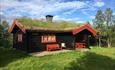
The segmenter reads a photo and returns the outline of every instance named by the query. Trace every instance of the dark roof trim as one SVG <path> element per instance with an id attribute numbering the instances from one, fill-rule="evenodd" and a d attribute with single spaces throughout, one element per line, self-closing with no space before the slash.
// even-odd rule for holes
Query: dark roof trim
<path id="1" fill-rule="evenodd" d="M 68 32 L 72 32 L 72 30 L 46 30 L 40 29 L 42 30 L 38 29 L 37 30 L 35 29 L 26 29 L 27 32 L 34 32 L 32 31 L 37 32 L 46 32 L 57 33 L 61 33 Z"/>

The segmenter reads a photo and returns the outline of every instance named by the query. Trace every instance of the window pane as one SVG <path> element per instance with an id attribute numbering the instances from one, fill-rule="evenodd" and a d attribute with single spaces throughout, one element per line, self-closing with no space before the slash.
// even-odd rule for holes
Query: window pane
<path id="1" fill-rule="evenodd" d="M 18 34 L 18 42 L 22 42 L 22 34 Z"/>
<path id="2" fill-rule="evenodd" d="M 56 42 L 56 38 L 55 35 L 45 35 L 43 36 L 42 37 L 42 43 L 52 42 Z"/>

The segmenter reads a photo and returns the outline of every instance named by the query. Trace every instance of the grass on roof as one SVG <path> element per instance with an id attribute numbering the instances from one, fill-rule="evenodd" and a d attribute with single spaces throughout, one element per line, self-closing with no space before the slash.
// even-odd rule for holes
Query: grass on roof
<path id="1" fill-rule="evenodd" d="M 30 18 L 21 18 L 17 19 L 19 22 L 27 28 L 29 28 L 29 29 L 33 27 L 40 27 L 44 28 L 57 29 L 63 29 L 67 30 L 68 29 L 72 29 L 76 27 L 78 27 L 82 24 L 79 24 L 71 22 L 63 21 L 50 23 L 44 21 L 32 19 Z"/>

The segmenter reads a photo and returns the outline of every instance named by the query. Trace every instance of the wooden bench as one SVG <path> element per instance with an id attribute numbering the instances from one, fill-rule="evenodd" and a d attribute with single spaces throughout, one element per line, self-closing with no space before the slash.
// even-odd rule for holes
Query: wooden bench
<path id="1" fill-rule="evenodd" d="M 76 43 L 76 48 L 85 48 L 85 43 Z"/>
<path id="2" fill-rule="evenodd" d="M 47 51 L 55 50 L 62 49 L 59 45 L 60 44 L 47 44 Z"/>

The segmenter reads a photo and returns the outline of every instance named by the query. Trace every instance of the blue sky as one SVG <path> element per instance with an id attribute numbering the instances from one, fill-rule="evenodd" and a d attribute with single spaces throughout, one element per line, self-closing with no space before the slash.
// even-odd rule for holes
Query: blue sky
<path id="1" fill-rule="evenodd" d="M 113 10 L 113 14 L 115 14 L 115 0 L 0 0 L 0 14 L 1 18 L 6 18 L 8 20 L 12 20 L 19 17 L 24 17 L 22 16 L 38 19 L 43 19 L 41 18 L 45 19 L 45 16 L 48 15 L 52 15 L 54 16 L 54 20 L 59 20 L 74 21 L 80 23 L 78 22 L 83 22 L 90 21 L 95 18 L 96 17 L 94 17 L 98 9 L 106 10 L 104 9 L 108 8 L 111 8 Z"/>

